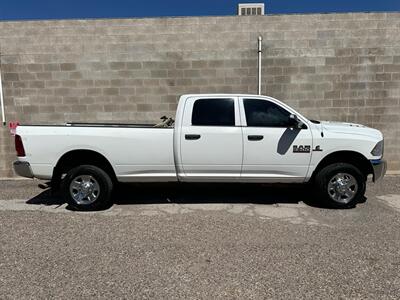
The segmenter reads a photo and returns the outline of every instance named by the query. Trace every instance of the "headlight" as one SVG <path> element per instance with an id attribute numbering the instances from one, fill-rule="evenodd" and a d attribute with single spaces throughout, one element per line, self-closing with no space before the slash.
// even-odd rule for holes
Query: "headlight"
<path id="1" fill-rule="evenodd" d="M 383 156 L 384 148 L 384 142 L 383 140 L 379 142 L 378 142 L 375 146 L 371 152 L 372 155 L 375 156 Z"/>

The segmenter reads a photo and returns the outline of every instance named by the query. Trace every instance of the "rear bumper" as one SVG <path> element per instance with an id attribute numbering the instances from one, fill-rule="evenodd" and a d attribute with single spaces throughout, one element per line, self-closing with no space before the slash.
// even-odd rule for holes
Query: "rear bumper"
<path id="1" fill-rule="evenodd" d="M 20 176 L 29 178 L 33 178 L 34 177 L 29 162 L 19 161 L 15 161 L 13 164 L 14 169 L 16 173 Z"/>
<path id="2" fill-rule="evenodd" d="M 373 181 L 375 182 L 383 178 L 386 173 L 387 167 L 387 162 L 384 160 L 372 160 L 371 162 L 373 170 Z"/>

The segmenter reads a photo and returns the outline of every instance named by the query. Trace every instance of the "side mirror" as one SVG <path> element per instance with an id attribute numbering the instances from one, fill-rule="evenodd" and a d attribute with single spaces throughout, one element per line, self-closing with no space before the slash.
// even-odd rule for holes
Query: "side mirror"
<path id="1" fill-rule="evenodd" d="M 302 129 L 304 128 L 304 124 L 296 115 L 292 114 L 289 117 L 289 127 L 292 128 L 298 129 Z"/>

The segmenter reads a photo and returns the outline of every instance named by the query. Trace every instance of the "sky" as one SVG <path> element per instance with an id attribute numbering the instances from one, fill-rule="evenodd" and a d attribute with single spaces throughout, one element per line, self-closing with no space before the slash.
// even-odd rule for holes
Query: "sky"
<path id="1" fill-rule="evenodd" d="M 181 16 L 200 16 L 215 15 L 219 16 L 236 14 L 238 3 L 253 2 L 262 2 L 264 1 L 234 0 L 150 0 L 145 1 L 141 0 L 0 0 L 0 20 L 53 19 L 88 18 L 113 18 L 148 17 Z M 265 0 L 267 14 L 304 13 L 354 12 L 387 11 L 400 11 L 400 0 Z"/>

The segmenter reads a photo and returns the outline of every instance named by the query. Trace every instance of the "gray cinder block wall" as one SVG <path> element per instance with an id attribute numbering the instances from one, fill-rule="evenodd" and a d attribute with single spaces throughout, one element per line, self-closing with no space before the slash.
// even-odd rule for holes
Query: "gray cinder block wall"
<path id="1" fill-rule="evenodd" d="M 110 122 L 153 122 L 163 115 L 174 115 L 178 95 L 185 93 L 257 93 L 257 36 L 263 35 L 263 93 L 281 99 L 310 118 L 355 122 L 379 128 L 386 136 L 385 154 L 391 171 L 400 171 L 400 13 L 357 13 L 349 14 L 285 15 L 241 17 L 211 17 L 139 19 L 76 20 L 8 22 L 0 22 L 0 53 L 7 118 L 25 123 L 62 123 L 67 121 Z M 12 176 L 11 163 L 14 157 L 13 142 L 7 130 L 3 127 L 0 131 L 0 176 Z"/>

